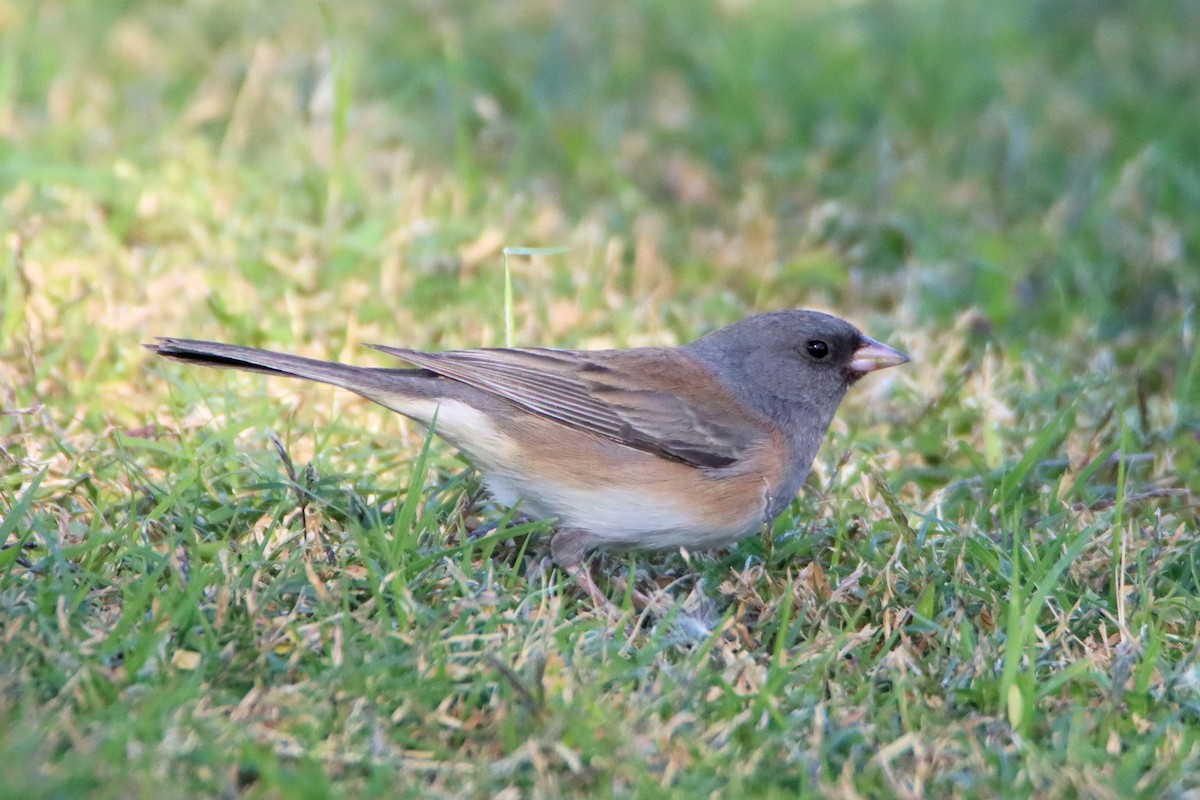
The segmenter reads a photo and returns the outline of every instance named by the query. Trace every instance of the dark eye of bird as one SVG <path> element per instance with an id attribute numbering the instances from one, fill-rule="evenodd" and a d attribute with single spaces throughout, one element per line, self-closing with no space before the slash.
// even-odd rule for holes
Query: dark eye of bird
<path id="1" fill-rule="evenodd" d="M 829 347 L 826 342 L 819 340 L 811 340 L 806 343 L 806 349 L 809 355 L 817 359 L 824 359 L 829 353 Z"/>

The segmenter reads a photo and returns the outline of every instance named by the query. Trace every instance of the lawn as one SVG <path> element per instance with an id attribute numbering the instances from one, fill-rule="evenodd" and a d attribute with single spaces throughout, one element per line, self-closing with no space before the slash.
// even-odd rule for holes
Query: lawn
<path id="1" fill-rule="evenodd" d="M 1200 5 L 1184 0 L 1129 5 L 1101 0 L 623 3 L 337 3 L 0 0 L 0 752 L 0 798 L 583 797 L 1195 797 L 1200 791 L 1200 309 Z M 546 560 L 549 523 L 523 521 L 488 501 L 467 461 L 410 422 L 338 389 L 167 363 L 139 347 L 157 335 L 209 338 L 370 365 L 394 365 L 364 342 L 437 349 L 515 344 L 592 348 L 679 344 L 754 312 L 795 307 L 827 309 L 913 356 L 913 363 L 869 377 L 850 390 L 802 493 L 772 528 L 725 551 L 594 556 L 592 574 L 627 614 L 616 624 Z M 565 252 L 508 256 L 512 303 L 506 303 L 505 248 L 565 248 Z M 661 609 L 638 613 L 629 586 L 655 593 Z"/>

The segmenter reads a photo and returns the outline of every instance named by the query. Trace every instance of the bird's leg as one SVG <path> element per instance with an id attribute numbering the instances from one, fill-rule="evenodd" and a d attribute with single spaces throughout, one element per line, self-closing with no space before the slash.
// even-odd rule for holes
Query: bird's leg
<path id="1" fill-rule="evenodd" d="M 620 618 L 621 611 L 609 600 L 594 582 L 584 562 L 585 557 L 594 544 L 593 536 L 586 530 L 574 528 L 564 528 L 556 531 L 551 540 L 551 555 L 556 564 L 571 576 L 581 588 L 585 590 L 595 605 L 615 618 Z"/>
<path id="2" fill-rule="evenodd" d="M 584 560 L 587 552 L 595 545 L 593 535 L 583 529 L 567 528 L 558 530 L 551 539 L 551 554 L 556 564 L 570 575 L 589 596 L 597 607 L 603 609 L 615 618 L 619 618 L 622 612 L 596 585 Z M 639 611 L 651 606 L 653 602 L 651 598 L 634 588 L 631 593 L 632 602 Z"/>
<path id="3" fill-rule="evenodd" d="M 603 610 L 615 619 L 621 617 L 621 610 L 598 587 L 591 576 L 586 564 L 581 563 L 564 567 L 566 571 L 588 594 L 597 608 Z"/>
<path id="4" fill-rule="evenodd" d="M 652 597 L 638 590 L 635 585 L 630 590 L 630 598 L 633 605 L 638 611 L 643 611 L 648 608 L 654 608 L 656 612 L 661 610 L 655 603 Z M 615 578 L 623 588 L 626 585 L 624 580 L 619 578 Z"/>

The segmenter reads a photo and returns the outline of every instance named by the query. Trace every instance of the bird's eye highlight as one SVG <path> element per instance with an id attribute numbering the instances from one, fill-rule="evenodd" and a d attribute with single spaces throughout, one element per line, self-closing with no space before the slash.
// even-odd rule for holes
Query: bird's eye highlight
<path id="1" fill-rule="evenodd" d="M 809 355 L 816 359 L 824 359 L 829 353 L 829 346 L 825 341 L 817 340 L 811 340 L 806 343 L 805 347 Z"/>

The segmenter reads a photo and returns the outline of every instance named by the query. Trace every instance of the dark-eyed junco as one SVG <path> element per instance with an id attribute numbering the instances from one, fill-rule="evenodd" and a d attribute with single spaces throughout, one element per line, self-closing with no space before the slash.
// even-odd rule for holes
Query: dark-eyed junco
<path id="1" fill-rule="evenodd" d="M 699 549 L 728 545 L 772 521 L 800 490 L 834 414 L 848 387 L 868 372 L 908 362 L 906 355 L 867 337 L 842 319 L 814 311 L 790 310 L 752 316 L 679 348 L 580 351 L 539 348 L 461 350 L 438 353 L 374 346 L 416 367 L 412 369 L 365 368 L 214 342 L 164 338 L 147 347 L 162 356 L 194 364 L 241 369 L 317 381 L 342 387 L 427 425 L 466 454 L 480 470 L 486 487 L 500 503 L 517 505 L 527 516 L 557 520 L 551 555 L 601 605 L 608 602 L 582 565 L 586 554 L 594 548 Z"/>

